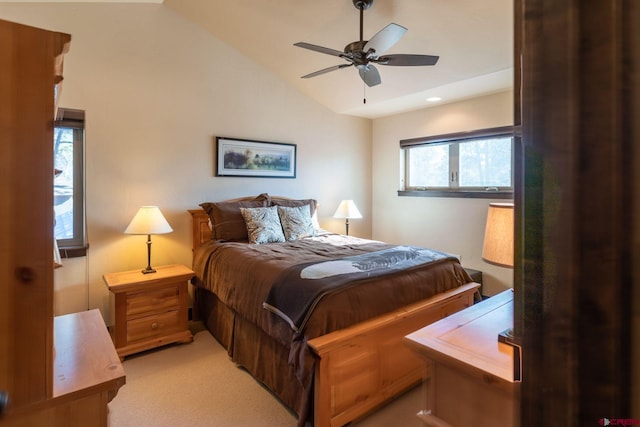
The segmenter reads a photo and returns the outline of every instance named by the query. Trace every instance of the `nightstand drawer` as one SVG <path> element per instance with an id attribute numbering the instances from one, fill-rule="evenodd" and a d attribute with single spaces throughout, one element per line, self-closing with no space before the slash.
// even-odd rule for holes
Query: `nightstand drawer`
<path id="1" fill-rule="evenodd" d="M 176 310 L 163 314 L 145 317 L 138 319 L 127 321 L 127 341 L 129 344 L 140 340 L 149 339 L 166 335 L 174 331 L 178 331 L 180 328 L 180 320 L 179 311 Z"/>
<path id="2" fill-rule="evenodd" d="M 145 315 L 165 312 L 169 310 L 177 309 L 179 305 L 179 298 L 178 289 L 175 285 L 174 287 L 167 288 L 151 291 L 129 294 L 126 299 L 126 315 L 129 320 L 143 314 Z"/>

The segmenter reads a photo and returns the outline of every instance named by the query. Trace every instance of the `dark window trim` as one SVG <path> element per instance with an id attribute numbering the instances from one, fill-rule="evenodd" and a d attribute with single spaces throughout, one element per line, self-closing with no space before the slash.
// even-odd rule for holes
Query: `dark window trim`
<path id="1" fill-rule="evenodd" d="M 458 143 L 495 137 L 503 137 L 510 136 L 515 144 L 515 137 L 518 130 L 514 125 L 504 126 L 445 134 L 400 140 L 399 144 L 402 151 L 421 146 Z M 440 197 L 463 198 L 506 199 L 513 199 L 513 191 L 511 187 L 498 187 L 496 192 L 495 186 L 490 190 L 485 190 L 471 187 L 465 187 L 461 189 L 453 188 L 410 188 L 406 190 L 398 190 L 397 195 L 403 197 Z M 513 156 L 512 158 L 512 168 L 513 166 Z"/>
<path id="2" fill-rule="evenodd" d="M 403 148 L 430 144 L 455 142 L 465 140 L 485 139 L 490 137 L 497 136 L 514 135 L 514 126 L 510 125 L 509 126 L 505 126 L 482 129 L 438 135 L 400 140 L 400 147 Z"/>
<path id="3" fill-rule="evenodd" d="M 463 198 L 502 199 L 511 199 L 514 197 L 512 191 L 466 191 L 441 190 L 398 190 L 397 194 L 401 197 L 440 197 Z"/>
<path id="4" fill-rule="evenodd" d="M 89 247 L 88 243 L 83 246 L 77 246 L 59 247 L 59 251 L 61 258 L 65 259 L 82 257 L 86 256 Z"/>

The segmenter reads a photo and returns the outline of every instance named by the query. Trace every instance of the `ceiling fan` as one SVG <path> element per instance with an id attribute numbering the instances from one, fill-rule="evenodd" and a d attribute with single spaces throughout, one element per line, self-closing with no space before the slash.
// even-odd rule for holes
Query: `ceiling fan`
<path id="1" fill-rule="evenodd" d="M 381 56 L 381 54 L 398 42 L 408 29 L 394 23 L 388 25 L 377 33 L 369 40 L 363 40 L 363 12 L 372 6 L 374 0 L 353 0 L 353 4 L 360 12 L 360 40 L 348 44 L 343 51 L 336 50 L 303 42 L 294 43 L 295 46 L 339 57 L 344 59 L 349 63 L 336 65 L 302 76 L 302 78 L 309 78 L 347 67 L 354 66 L 359 70 L 359 75 L 367 86 L 371 87 L 381 83 L 380 75 L 374 64 L 394 66 L 431 66 L 437 63 L 440 56 L 408 54 L 390 54 Z"/>

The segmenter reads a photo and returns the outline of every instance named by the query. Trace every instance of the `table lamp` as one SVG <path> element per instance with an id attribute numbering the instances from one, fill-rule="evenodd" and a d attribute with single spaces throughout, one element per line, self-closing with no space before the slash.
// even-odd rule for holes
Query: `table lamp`
<path id="1" fill-rule="evenodd" d="M 490 203 L 488 211 L 483 247 L 482 258 L 485 262 L 495 265 L 507 268 L 514 268 L 514 207 L 513 203 Z M 512 327 L 499 334 L 499 341 L 507 343 L 514 343 L 516 339 L 513 334 Z"/>
<path id="2" fill-rule="evenodd" d="M 142 272 L 143 274 L 154 273 L 157 271 L 151 267 L 151 234 L 165 234 L 173 231 L 171 227 L 162 214 L 157 206 L 142 206 L 138 211 L 128 226 L 125 230 L 125 234 L 147 235 L 147 249 L 148 265 Z"/>
<path id="3" fill-rule="evenodd" d="M 514 265 L 514 207 L 513 203 L 490 203 L 488 211 L 482 255 L 482 259 L 491 264 L 512 269 Z"/>
<path id="4" fill-rule="evenodd" d="M 335 218 L 345 218 L 346 234 L 347 236 L 349 233 L 349 219 L 355 219 L 362 218 L 362 216 L 358 209 L 353 200 L 342 200 L 340 203 L 333 216 Z"/>

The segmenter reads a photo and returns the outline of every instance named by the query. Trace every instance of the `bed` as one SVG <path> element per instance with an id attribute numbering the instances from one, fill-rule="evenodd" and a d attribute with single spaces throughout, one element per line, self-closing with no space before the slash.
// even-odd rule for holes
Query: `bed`
<path id="1" fill-rule="evenodd" d="M 298 200 L 262 195 L 201 205 L 204 209 L 190 210 L 193 226 L 194 314 L 226 349 L 231 359 L 252 374 L 298 416 L 298 427 L 309 421 L 316 426 L 341 426 L 357 419 L 421 381 L 425 373 L 424 363 L 400 342 L 405 335 L 473 304 L 478 284 L 473 282 L 455 257 L 424 249 L 393 245 L 321 231 L 313 219 L 317 205 L 314 199 Z M 272 216 L 274 211 L 280 214 L 285 236 L 284 242 L 275 238 L 277 243 L 256 244 L 256 225 L 250 215 Z M 379 265 L 378 256 L 388 256 L 382 264 L 387 267 L 354 272 L 327 273 L 328 269 L 341 268 L 345 265 Z M 310 282 L 323 284 L 303 300 L 296 289 L 306 289 Z M 401 267 L 406 262 L 414 263 L 402 270 L 384 263 L 399 258 Z M 293 214 L 294 232 L 286 233 L 289 222 L 283 214 Z M 310 216 L 313 232 L 294 234 L 310 226 L 305 214 Z M 291 284 L 294 278 L 305 277 L 306 282 Z M 423 264 L 419 257 L 434 258 L 427 264 Z"/>

